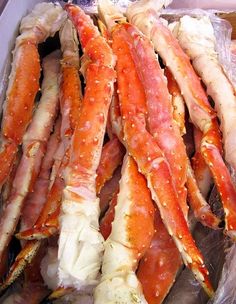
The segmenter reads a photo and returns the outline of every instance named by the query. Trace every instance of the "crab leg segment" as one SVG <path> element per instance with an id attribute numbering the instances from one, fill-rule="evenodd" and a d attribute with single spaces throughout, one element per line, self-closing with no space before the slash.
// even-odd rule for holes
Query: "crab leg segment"
<path id="1" fill-rule="evenodd" d="M 175 280 L 178 271 L 182 264 L 181 257 L 179 252 L 175 244 L 172 239 L 169 235 L 162 221 L 158 210 L 156 208 L 155 213 L 155 217 L 154 224 L 155 232 L 151 242 L 150 246 L 147 250 L 143 258 L 141 259 L 137 273 L 137 276 L 141 283 L 143 288 L 144 295 L 146 299 L 149 304 L 155 304 L 162 303 L 164 299 L 168 293 Z"/>
<path id="2" fill-rule="evenodd" d="M 190 161 L 187 158 L 187 179 L 186 184 L 188 196 L 188 200 L 191 207 L 194 213 L 196 219 L 200 221 L 204 225 L 210 227 L 214 229 L 218 228 L 220 220 L 213 214 L 208 203 L 206 201 L 199 188 L 192 169 Z M 182 135 L 185 133 L 185 120 L 184 101 L 177 84 L 170 71 L 166 67 L 165 71 L 168 81 L 168 88 L 172 95 L 172 101 L 174 109 L 173 113 L 174 119 L 177 123 L 179 128 Z M 197 166 L 197 172 L 205 170 L 209 171 L 207 166 L 199 151 L 195 153 L 196 161 L 203 161 L 202 167 Z M 200 147 L 200 141 L 199 144 Z"/>
<path id="3" fill-rule="evenodd" d="M 182 96 L 178 86 L 173 76 L 167 67 L 166 69 L 165 67 L 165 75 L 167 78 L 168 89 L 170 94 L 171 94 L 172 100 L 173 114 L 173 118 L 177 124 L 180 130 L 180 132 L 182 136 L 186 133 L 185 122 L 185 107 L 184 100 Z"/>
<path id="4" fill-rule="evenodd" d="M 54 131 L 49 140 L 47 146 L 47 150 L 42 162 L 39 175 L 35 183 L 33 192 L 29 193 L 25 202 L 21 217 L 21 224 L 20 231 L 23 231 L 32 227 L 36 221 L 44 204 L 46 200 L 49 185 L 50 177 L 50 173 L 53 163 L 55 153 L 58 147 L 59 141 L 60 135 L 59 137 L 61 123 L 61 119 L 59 118 L 56 123 Z"/>
<path id="5" fill-rule="evenodd" d="M 36 5 L 32 12 L 22 19 L 20 30 L 21 35 L 17 37 L 13 58 L 12 68 L 4 106 L 2 125 L 0 161 L 0 187 L 2 186 L 9 174 L 19 145 L 22 143 L 23 136 L 32 117 L 35 97 L 39 88 L 40 66 L 40 62 L 37 45 L 45 41 L 47 37 L 52 36 L 58 31 L 65 18 L 65 14 L 60 6 L 49 3 L 41 3 Z"/>
<path id="6" fill-rule="evenodd" d="M 57 177 L 53 185 L 49 191 L 46 202 L 36 222 L 33 227 L 27 230 L 21 232 L 16 235 L 19 239 L 29 240 L 34 239 L 39 239 L 47 238 L 58 231 L 59 227 L 59 222 L 58 222 L 61 206 L 61 202 L 62 192 L 64 187 L 64 183 L 60 173 Z M 97 171 L 96 185 L 97 193 L 98 195 L 98 190 L 102 188 L 107 181 L 110 180 L 117 167 L 120 165 L 123 155 L 124 149 L 123 147 L 116 137 L 115 137 L 108 142 L 103 146 L 100 162 Z M 61 170 L 60 172 L 64 170 L 65 164 Z"/>
<path id="7" fill-rule="evenodd" d="M 187 178 L 187 156 L 184 144 L 177 125 L 173 119 L 171 102 L 165 78 L 157 60 L 156 55 L 149 40 L 130 24 L 125 24 L 124 26 L 134 41 L 131 53 L 136 66 L 137 71 L 144 87 L 147 104 L 148 118 L 148 123 L 150 132 L 156 140 L 158 145 L 163 152 L 170 166 L 170 169 L 173 175 L 173 181 L 175 185 L 181 208 L 187 221 L 188 213 L 188 208 L 186 200 L 186 190 L 185 185 Z"/>
<path id="8" fill-rule="evenodd" d="M 135 298 L 138 303 L 147 303 L 143 296 L 141 286 L 137 279 L 135 272 L 139 261 L 149 245 L 154 232 L 153 221 L 154 209 L 150 193 L 146 185 L 146 180 L 138 171 L 137 166 L 131 156 L 126 156 L 122 168 L 122 177 L 120 183 L 120 189 L 117 200 L 117 204 L 115 208 L 115 217 L 112 226 L 112 231 L 105 243 L 105 251 L 103 261 L 101 281 L 94 291 L 94 303 L 98 304 L 103 303 L 114 303 L 118 302 L 131 303 Z"/>
<path id="9" fill-rule="evenodd" d="M 59 259 L 59 278 L 62 285 L 66 287 L 70 285 L 79 289 L 84 286 L 93 285 L 96 281 L 101 262 L 103 247 L 103 239 L 101 235 L 98 231 L 99 201 L 96 195 L 96 172 L 100 159 L 107 118 L 108 111 L 113 91 L 113 84 L 115 79 L 114 64 L 114 58 L 111 50 L 104 38 L 101 37 L 97 29 L 93 24 L 91 19 L 79 7 L 72 5 L 66 5 L 65 7 L 78 32 L 83 50 L 85 54 L 90 60 L 87 65 L 86 74 L 85 73 L 86 83 L 85 94 L 79 119 L 72 138 L 69 163 L 64 173 L 66 187 L 64 188 L 60 221 L 60 226 L 59 249 L 58 255 Z"/>
<path id="10" fill-rule="evenodd" d="M 195 153 L 193 157 L 192 158 L 192 165 L 197 182 L 199 188 L 202 194 L 205 198 L 207 197 L 213 184 L 213 181 L 212 176 L 210 170 L 205 161 L 200 149 L 201 149 L 201 143 L 202 137 L 203 135 L 201 131 L 195 127 L 194 128 L 194 137 Z"/>
<path id="11" fill-rule="evenodd" d="M 99 194 L 101 189 L 107 180 L 109 180 L 112 176 L 116 168 L 121 164 L 124 154 L 124 148 L 116 136 L 114 138 L 107 142 L 103 147 L 100 161 L 99 166 L 97 170 L 96 187 L 97 194 Z"/>
<path id="12" fill-rule="evenodd" d="M 186 265 L 191 269 L 206 291 L 211 296 L 213 292 L 208 276 L 208 272 L 204 264 L 202 256 L 198 250 L 191 235 L 183 214 L 179 206 L 176 192 L 173 183 L 169 166 L 155 140 L 146 130 L 145 117 L 145 93 L 138 77 L 130 51 L 129 43 L 131 39 L 130 35 L 126 31 L 126 26 L 120 25 L 113 30 L 113 49 L 114 53 L 117 57 L 117 67 L 119 96 L 124 129 L 124 139 L 127 149 L 134 158 L 137 163 L 140 170 L 146 177 L 152 196 L 158 207 L 164 223 L 169 233 L 173 238 L 179 250 Z"/>
<path id="13" fill-rule="evenodd" d="M 54 121 L 57 112 L 58 100 L 58 87 L 59 53 L 56 51 L 45 58 L 43 63 L 44 73 L 44 78 L 42 86 L 42 96 L 38 107 L 35 112 L 33 119 L 23 139 L 23 155 L 16 172 L 10 197 L 6 207 L 1 217 L 0 224 L 1 229 L 0 232 L 0 259 L 4 249 L 8 244 L 18 222 L 26 195 L 33 190 L 33 187 L 40 170 L 41 162 Z"/>
<path id="14" fill-rule="evenodd" d="M 1 286 L 0 289 L 2 291 L 5 289 L 15 281 L 24 269 L 33 259 L 37 253 L 37 252 L 40 247 L 41 243 L 37 241 L 29 241 L 31 242 L 27 242 L 23 249 L 21 251 L 17 256 L 12 267 L 11 267 L 6 280 L 5 281 Z"/>
<path id="15" fill-rule="evenodd" d="M 235 138 L 236 126 L 235 128 L 236 112 L 236 102 L 235 89 L 227 76 L 219 62 L 217 53 L 216 52 L 216 40 L 214 34 L 214 30 L 210 21 L 209 17 L 196 18 L 185 16 L 180 19 L 177 35 L 178 40 L 181 46 L 190 58 L 195 69 L 207 87 L 207 92 L 212 98 L 215 103 L 216 111 L 221 123 L 221 128 L 223 135 L 226 161 L 236 170 L 236 152 L 235 147 L 236 143 Z"/>
<path id="16" fill-rule="evenodd" d="M 188 108 L 191 120 L 197 128 L 201 130 L 203 134 L 200 150 L 203 157 L 210 169 L 220 194 L 225 212 L 226 233 L 235 240 L 236 219 L 235 206 L 236 196 L 236 192 L 228 170 L 221 156 L 222 152 L 220 133 L 215 114 L 208 101 L 206 94 L 201 85 L 200 80 L 192 68 L 189 58 L 184 52 L 180 46 L 177 40 L 172 34 L 170 30 L 162 24 L 155 9 L 149 8 L 152 1 L 150 1 L 147 10 L 142 5 L 142 10 L 139 9 L 143 3 L 141 1 L 130 6 L 127 12 L 130 21 L 134 24 L 153 41 L 154 46 L 156 50 L 160 55 L 166 65 L 170 70 L 175 78 L 179 86 Z M 221 173 L 219 175 L 219 167 Z"/>
<path id="17" fill-rule="evenodd" d="M 66 152 L 70 143 L 71 137 L 73 133 L 79 117 L 81 105 L 81 89 L 80 80 L 78 72 L 79 68 L 78 39 L 77 41 L 76 31 L 73 26 L 71 21 L 67 20 L 60 31 L 60 39 L 63 55 L 63 59 L 61 62 L 60 96 L 60 107 L 62 119 L 60 131 L 61 142 L 56 153 L 56 158 L 52 169 L 52 173 L 50 179 L 50 183 L 49 190 L 45 204 L 38 219 L 35 224 L 34 227 L 17 235 L 20 238 L 28 239 L 37 238 L 41 239 L 43 234 L 47 237 L 57 231 L 57 227 L 51 227 L 51 229 L 45 227 L 45 222 L 49 216 L 55 212 L 59 213 L 58 206 L 60 206 L 62 191 L 64 187 L 64 182 L 62 176 L 64 169 L 68 162 L 68 151 Z"/>

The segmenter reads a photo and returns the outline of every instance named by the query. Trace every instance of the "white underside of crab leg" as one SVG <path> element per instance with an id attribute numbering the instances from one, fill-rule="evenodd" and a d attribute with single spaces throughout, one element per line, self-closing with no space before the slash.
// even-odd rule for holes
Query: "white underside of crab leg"
<path id="1" fill-rule="evenodd" d="M 127 156 L 126 155 L 122 169 L 122 177 L 120 181 L 120 190 L 117 203 L 115 210 L 115 217 L 112 226 L 112 231 L 105 243 L 105 251 L 103 261 L 101 281 L 95 290 L 94 295 L 95 304 L 110 303 L 110 304 L 121 303 L 147 303 L 143 294 L 141 285 L 137 278 L 135 271 L 138 263 L 138 259 L 134 257 L 138 256 L 138 250 L 132 247 L 130 239 L 129 240 L 128 220 L 132 215 L 132 210 L 134 207 L 134 203 L 132 200 L 132 192 L 129 186 L 131 176 L 130 173 L 130 167 L 131 157 Z"/>

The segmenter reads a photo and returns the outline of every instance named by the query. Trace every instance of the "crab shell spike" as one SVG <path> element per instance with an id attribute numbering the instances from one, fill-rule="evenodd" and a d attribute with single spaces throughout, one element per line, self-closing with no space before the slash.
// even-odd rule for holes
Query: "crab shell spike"
<path id="1" fill-rule="evenodd" d="M 66 18 L 66 14 L 64 10 L 63 10 L 61 6 L 56 4 L 43 2 L 36 5 L 32 11 L 32 12 L 22 19 L 20 27 L 20 31 L 24 38 L 24 40 L 26 35 L 30 37 L 31 35 L 36 38 L 37 43 L 41 43 L 49 37 L 54 35 L 60 29 Z"/>
<path id="2" fill-rule="evenodd" d="M 44 72 L 44 79 L 42 85 L 42 96 L 33 117 L 32 121 L 24 135 L 23 142 L 23 154 L 14 179 L 11 194 L 8 203 L 1 216 L 0 225 L 1 229 L 0 240 L 0 260 L 1 258 L 2 250 L 7 246 L 16 227 L 23 207 L 24 200 L 29 192 L 33 191 L 33 187 L 40 170 L 41 163 L 46 147 L 47 141 L 54 123 L 58 107 L 58 76 L 60 52 L 56 51 L 46 57 L 43 62 Z"/>
<path id="3" fill-rule="evenodd" d="M 136 277 L 135 272 L 139 261 L 150 244 L 154 231 L 153 222 L 154 208 L 149 190 L 147 187 L 145 178 L 139 172 L 136 164 L 132 157 L 126 155 L 122 168 L 122 176 L 120 182 L 120 189 L 117 200 L 117 204 L 115 208 L 115 217 L 112 226 L 112 231 L 105 243 L 105 251 L 103 260 L 101 281 L 94 291 L 94 301 L 96 304 L 103 303 L 115 303 L 120 301 L 126 303 L 131 303 L 135 300 L 140 303 L 147 303 L 143 296 L 141 286 Z M 139 228 L 137 223 L 143 223 Z"/>
<path id="4" fill-rule="evenodd" d="M 193 272 L 209 296 L 212 296 L 213 292 L 208 276 L 208 272 L 204 264 L 202 256 L 195 244 L 178 203 L 177 195 L 174 188 L 168 164 L 161 150 L 157 145 L 155 140 L 147 131 L 145 127 L 145 108 L 142 107 L 145 105 L 145 95 L 134 65 L 130 52 L 128 41 L 130 40 L 124 26 L 120 25 L 112 32 L 113 44 L 113 51 L 117 58 L 118 88 L 120 92 L 121 113 L 123 118 L 124 131 L 126 147 L 137 163 L 139 168 L 147 179 L 149 189 L 151 190 L 152 196 L 158 207 L 164 223 L 175 242 L 180 252 L 185 263 Z"/>

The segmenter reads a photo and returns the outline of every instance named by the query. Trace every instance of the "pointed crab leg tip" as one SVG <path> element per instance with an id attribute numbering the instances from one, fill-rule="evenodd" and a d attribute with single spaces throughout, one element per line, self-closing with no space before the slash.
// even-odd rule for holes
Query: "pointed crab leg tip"
<path id="1" fill-rule="evenodd" d="M 206 213 L 204 212 L 195 217 L 203 224 L 203 225 L 212 229 L 217 230 L 222 228 L 222 220 L 215 216 L 211 211 Z"/>
<path id="2" fill-rule="evenodd" d="M 0 288 L 0 292 L 3 291 L 11 285 L 21 274 L 24 270 L 27 265 L 32 262 L 33 259 L 37 253 L 42 243 L 35 241 L 32 242 L 28 242 L 18 255 L 15 261 L 11 267 L 9 272 L 4 282 L 1 286 Z"/>

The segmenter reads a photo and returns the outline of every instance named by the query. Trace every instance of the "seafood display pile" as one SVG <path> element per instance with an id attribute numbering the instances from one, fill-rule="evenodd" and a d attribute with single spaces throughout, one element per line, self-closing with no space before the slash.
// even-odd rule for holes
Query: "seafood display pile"
<path id="1" fill-rule="evenodd" d="M 61 303 L 93 303 L 97 304 L 120 303 L 171 303 L 172 288 L 186 270 L 204 292 L 205 301 L 218 301 L 222 294 L 215 281 L 213 267 L 194 240 L 203 228 L 210 236 L 213 230 L 222 240 L 220 251 L 227 244 L 236 242 L 236 188 L 231 174 L 236 168 L 236 99 L 235 88 L 218 58 L 215 33 L 209 16 L 183 16 L 171 23 L 161 17 L 161 9 L 171 1 L 142 0 L 132 3 L 123 14 L 110 0 L 99 0 L 97 15 L 88 15 L 78 6 L 70 4 L 39 3 L 21 22 L 19 35 L 16 40 L 8 86 L 2 116 L 0 162 L 1 209 L 0 218 L 0 247 L 1 303 L 42 303 L 45 299 Z M 57 33 L 60 47 L 45 56 L 41 55 L 38 46 Z M 213 186 L 220 199 L 212 204 L 210 192 Z M 11 249 L 18 242 L 17 248 Z"/>

